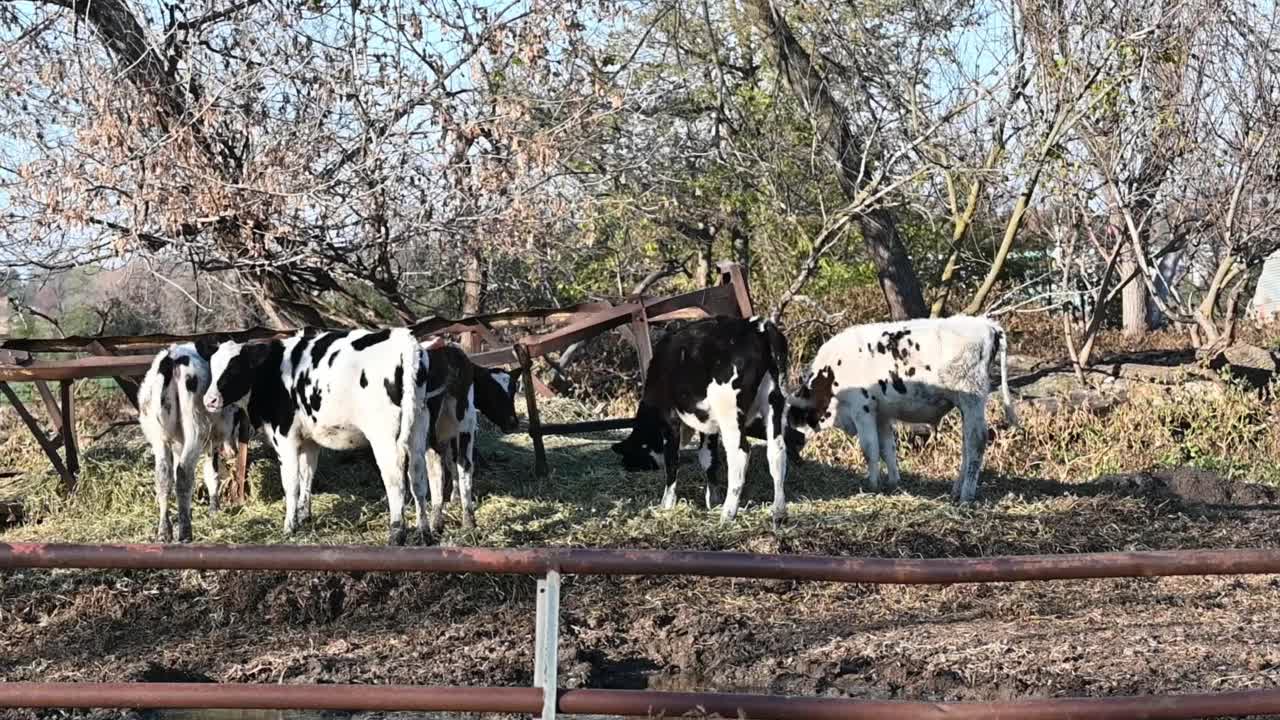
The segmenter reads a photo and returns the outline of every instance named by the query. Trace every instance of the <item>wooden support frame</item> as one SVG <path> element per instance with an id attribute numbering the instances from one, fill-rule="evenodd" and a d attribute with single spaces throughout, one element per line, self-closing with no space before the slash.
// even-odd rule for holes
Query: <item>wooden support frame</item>
<path id="1" fill-rule="evenodd" d="M 59 453 L 58 443 L 47 435 L 36 419 L 24 405 L 7 382 L 0 381 L 0 394 L 3 394 L 32 434 L 49 460 L 55 471 L 63 480 L 64 490 L 74 488 L 75 481 L 70 475 Z"/>
<path id="2" fill-rule="evenodd" d="M 49 459 L 54 470 L 62 478 L 65 492 L 74 493 L 80 470 L 80 452 L 75 430 L 75 406 L 73 383 L 76 379 L 99 378 L 114 378 L 132 405 L 137 409 L 136 390 L 130 393 L 130 386 L 137 387 L 129 378 L 145 374 L 153 359 L 153 355 L 116 355 L 99 344 L 100 353 L 93 356 L 61 361 L 33 361 L 18 365 L 0 365 L 0 391 L 11 404 Z M 33 384 L 48 412 L 55 434 L 51 438 L 9 385 L 14 382 L 28 382 Z M 244 489 L 247 479 L 247 443 L 237 438 L 237 456 L 232 501 L 244 499 Z M 48 381 L 58 381 L 61 400 L 56 399 L 48 385 Z"/>
<path id="3" fill-rule="evenodd" d="M 532 371 L 533 358 L 563 350 L 574 343 L 625 325 L 629 326 L 637 350 L 642 377 L 646 377 L 652 359 L 651 322 L 722 315 L 752 317 L 753 310 L 745 275 L 738 264 L 720 263 L 721 283 L 717 286 L 678 295 L 652 299 L 632 297 L 620 305 L 603 307 L 598 311 L 572 321 L 552 332 L 523 339 L 510 348 L 496 349 L 473 357 L 473 361 L 488 366 L 503 364 L 513 354 L 524 382 L 528 416 L 528 431 L 534 447 L 536 477 L 545 478 L 549 471 L 544 441 L 547 434 L 565 435 L 628 428 L 631 423 L 629 418 L 606 419 L 585 422 L 543 425 L 537 405 L 537 381 Z"/>
<path id="4" fill-rule="evenodd" d="M 112 376 L 114 381 L 123 393 L 130 404 L 134 407 L 135 411 L 139 410 L 138 399 L 139 383 L 132 379 L 121 376 Z M 100 356 L 112 356 L 117 355 L 117 353 L 104 347 L 100 342 L 95 341 L 86 346 L 90 353 Z"/>
<path id="5" fill-rule="evenodd" d="M 431 316 L 410 327 L 419 338 L 446 333 L 463 333 L 485 349 L 470 356 L 479 367 L 516 366 L 523 380 L 529 417 L 529 432 L 535 448 L 535 474 L 544 478 L 548 471 L 543 438 L 546 434 L 571 434 L 629 427 L 629 419 L 606 419 L 587 422 L 542 425 L 536 399 L 556 394 L 532 373 L 532 360 L 616 328 L 629 326 L 644 377 L 652 360 L 651 324 L 719 315 L 752 317 L 753 311 L 745 269 L 735 263 L 719 263 L 719 285 L 676 295 L 655 298 L 627 297 L 618 304 L 594 301 L 567 307 L 495 312 L 455 320 Z M 189 342 L 204 338 L 262 341 L 288 336 L 296 331 L 260 328 L 241 331 L 186 335 L 161 335 L 47 339 L 17 339 L 0 341 L 0 391 L 9 399 L 71 491 L 79 470 L 79 447 L 73 432 L 75 407 L 71 395 L 71 381 L 89 378 L 112 378 L 137 409 L 137 383 L 131 379 L 145 374 L 157 349 L 176 342 Z M 57 433 L 50 438 L 7 383 L 34 382 Z M 231 501 L 244 501 L 248 462 L 247 443 L 238 440 L 235 482 L 230 489 Z M 517 328 L 537 325 L 561 325 L 550 332 L 528 336 L 505 348 L 492 328 Z M 93 356 L 61 361 L 41 361 L 15 357 L 18 352 L 90 352 Z M 61 408 L 46 382 L 59 381 L 63 397 Z"/>
<path id="6" fill-rule="evenodd" d="M 645 309 L 643 307 L 632 313 L 630 325 L 638 357 L 638 361 L 642 382 L 647 379 L 649 367 L 653 353 L 648 321 Z"/>
<path id="7" fill-rule="evenodd" d="M 65 490 L 69 495 L 74 492 L 80 469 L 79 452 L 78 443 L 76 438 L 73 385 L 73 380 L 63 380 L 60 384 L 62 427 L 62 435 L 66 473 L 66 483 Z"/>
<path id="8" fill-rule="evenodd" d="M 536 399 L 536 393 L 533 386 L 532 361 L 528 348 L 524 345 L 518 343 L 513 347 L 519 360 L 524 386 L 525 397 L 527 405 L 528 431 L 533 443 L 535 455 L 535 476 L 541 479 L 547 478 L 549 472 L 543 440 L 543 434 Z"/>

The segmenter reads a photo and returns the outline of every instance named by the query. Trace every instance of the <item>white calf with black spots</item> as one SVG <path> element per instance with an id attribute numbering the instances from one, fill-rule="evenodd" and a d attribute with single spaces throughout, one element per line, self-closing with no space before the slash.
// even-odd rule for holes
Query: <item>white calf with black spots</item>
<path id="1" fill-rule="evenodd" d="M 293 533 L 311 516 L 312 483 L 320 447 L 342 450 L 368 446 L 373 450 L 388 499 L 390 543 L 404 543 L 404 489 L 407 484 L 415 500 L 418 528 L 424 542 L 428 537 L 426 504 L 427 488 L 424 462 L 431 422 L 427 411 L 429 358 L 410 331 L 402 328 L 373 331 L 306 331 L 282 340 L 253 344 L 225 342 L 212 354 L 212 384 L 204 396 L 205 406 L 212 412 L 233 404 L 246 405 L 251 423 L 265 430 L 279 457 L 286 507 L 284 532 Z"/>
<path id="2" fill-rule="evenodd" d="M 776 526 L 787 517 L 784 486 L 787 460 L 783 430 L 787 344 L 779 329 L 768 320 L 719 317 L 694 322 L 662 338 L 655 346 L 631 435 L 613 446 L 628 471 L 665 469 L 667 482 L 661 506 L 671 509 L 676 499 L 676 472 L 684 425 L 702 434 L 699 459 L 708 477 L 707 502 L 711 506 L 711 486 L 718 467 L 715 449 L 717 436 L 725 449 L 728 479 L 721 517 L 723 522 L 735 518 L 745 482 L 748 457 L 747 428 L 758 418 L 764 421 L 769 467 L 774 485 L 773 520 Z"/>
<path id="3" fill-rule="evenodd" d="M 139 420 L 144 435 L 151 446 L 155 462 L 155 490 L 159 516 L 156 538 L 163 543 L 173 540 L 172 521 L 169 514 L 169 495 L 176 492 L 178 536 L 180 542 L 192 541 L 191 514 L 195 466 L 202 453 L 210 456 L 204 471 L 204 480 L 209 499 L 210 515 L 217 513 L 220 452 L 234 452 L 237 439 L 247 440 L 247 418 L 240 408 L 230 407 L 214 412 L 208 412 L 200 399 L 210 385 L 211 375 L 207 358 L 201 356 L 193 344 L 170 345 L 156 355 L 139 388 Z"/>
<path id="4" fill-rule="evenodd" d="M 967 503 L 974 499 L 987 441 L 985 408 L 990 389 L 989 366 L 998 353 L 1004 411 L 1009 424 L 1017 423 L 1008 391 L 1006 335 L 1000 325 L 989 318 L 960 316 L 942 319 L 925 319 L 850 327 L 826 342 L 819 350 L 800 389 L 788 401 L 787 425 L 806 435 L 834 425 L 858 437 L 868 465 L 868 487 L 875 492 L 880 486 L 880 460 L 886 465 L 888 488 L 895 488 L 899 481 L 893 421 L 935 424 L 954 407 L 961 411 L 963 426 L 963 455 L 960 473 L 952 488 L 952 498 Z"/>

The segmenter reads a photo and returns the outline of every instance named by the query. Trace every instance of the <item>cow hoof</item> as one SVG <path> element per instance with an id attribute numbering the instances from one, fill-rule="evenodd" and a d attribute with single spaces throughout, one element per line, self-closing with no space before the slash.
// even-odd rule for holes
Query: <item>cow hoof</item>
<path id="1" fill-rule="evenodd" d="M 467 511 L 463 516 L 462 523 L 463 530 L 471 530 L 475 529 L 476 525 L 475 519 L 473 514 Z"/>
<path id="2" fill-rule="evenodd" d="M 787 523 L 788 515 L 786 509 L 776 510 L 772 513 L 771 519 L 772 527 L 775 532 Z"/>
<path id="3" fill-rule="evenodd" d="M 399 526 L 392 526 L 389 532 L 388 539 L 388 545 L 395 546 L 403 546 L 405 543 L 407 534 L 404 528 Z"/>
<path id="4" fill-rule="evenodd" d="M 722 503 L 723 499 L 719 494 L 708 488 L 705 494 L 706 509 L 711 510 L 718 505 Z"/>
<path id="5" fill-rule="evenodd" d="M 156 535 L 156 541 L 159 543 L 168 543 L 172 542 L 172 528 L 170 524 L 166 523 L 159 528 Z"/>
<path id="6" fill-rule="evenodd" d="M 672 484 L 665 489 L 660 506 L 662 510 L 670 510 L 675 507 L 677 500 L 676 490 L 674 484 Z"/>

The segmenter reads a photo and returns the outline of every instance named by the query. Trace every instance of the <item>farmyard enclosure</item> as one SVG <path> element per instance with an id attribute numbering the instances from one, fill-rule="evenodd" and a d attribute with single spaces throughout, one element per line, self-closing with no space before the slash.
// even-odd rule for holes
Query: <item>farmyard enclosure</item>
<path id="1" fill-rule="evenodd" d="M 626 691 L 736 691 L 752 698 L 704 698 L 718 714 L 869 713 L 1125 713 L 1151 716 L 1278 711 L 1280 587 L 1269 563 L 1279 549 L 1280 439 L 1276 299 L 1280 282 L 1280 16 L 1274 3 L 1233 0 L 910 1 L 746 0 L 91 0 L 0 1 L 0 560 L 0 694 L 3 717 L 156 717 L 138 703 L 81 692 L 112 707 L 64 712 L 38 683 L 160 683 L 170 706 L 182 692 L 337 701 L 349 711 L 381 686 L 460 686 L 524 715 L 556 698 L 534 686 L 559 685 L 561 709 L 605 709 Z M 450 558 L 483 548 L 563 560 L 582 550 L 743 553 L 754 568 L 832 558 L 841 567 L 1008 567 L 1042 555 L 1105 565 L 1121 552 L 1135 575 L 1169 569 L 1167 551 L 1222 550 L 1198 570 L 1252 570 L 1260 574 L 909 585 L 804 580 L 789 576 L 594 575 L 566 561 L 554 614 L 554 567 L 534 567 L 546 585 L 469 564 L 441 574 L 345 569 L 178 569 L 171 558 L 200 559 L 200 542 L 325 559 L 335 543 L 383 557 Z M 159 409 L 226 411 L 201 383 L 228 377 L 199 347 L 167 364 L 155 352 L 168 342 L 239 329 L 262 341 L 242 357 L 281 402 L 228 470 L 223 512 L 177 522 L 198 544 L 116 551 L 45 545 L 144 543 L 162 535 L 152 475 L 185 488 L 190 464 L 165 472 L 140 434 L 132 379 L 157 362 Z M 457 339 L 465 352 L 425 412 L 456 421 L 442 447 L 474 448 L 475 523 L 452 502 L 434 548 L 390 548 L 399 463 L 417 499 L 418 373 L 424 356 L 399 332 L 399 360 L 374 367 L 387 327 Z M 1004 330 L 937 344 L 881 328 L 815 366 L 824 346 L 852 325 L 987 315 Z M 705 508 L 702 467 L 721 458 L 693 447 L 746 424 L 753 439 L 725 446 L 721 490 L 747 475 L 736 519 Z M 468 376 L 501 384 L 519 412 L 470 436 Z M 982 364 L 1006 356 L 1018 427 L 992 404 L 980 424 Z M 372 433 L 380 450 L 320 453 L 311 506 L 302 500 L 316 438 Z M 708 345 L 662 343 L 706 315 L 729 315 L 740 332 Z M 789 430 L 839 424 L 815 434 L 788 464 L 782 513 L 780 416 Z M 674 425 L 693 430 L 674 488 L 663 472 L 622 469 L 667 464 Z M 896 447 L 902 486 L 875 493 L 863 451 L 880 452 L 891 480 Z M 952 501 L 953 483 L 986 446 L 976 501 Z M 94 552 L 148 562 L 76 569 L 67 557 Z M 316 345 L 283 352 L 291 328 L 315 328 Z M 927 419 L 954 404 L 937 426 L 888 421 L 890 411 Z M 682 694 L 653 713 L 670 716 L 697 706 Z M 285 419 L 318 432 L 280 443 Z M 381 404 L 342 402 L 365 383 Z"/>
<path id="2" fill-rule="evenodd" d="M 500 547 L 637 547 L 885 557 L 968 557 L 1154 549 L 1275 547 L 1274 433 L 1267 402 L 1246 386 L 1210 381 L 1193 368 L 1182 369 L 1174 386 L 1130 381 L 1129 400 L 1096 406 L 1035 395 L 1050 374 L 1021 355 L 1013 384 L 1024 389 L 1021 431 L 997 427 L 977 505 L 958 508 L 945 499 L 959 454 L 958 423 L 953 415 L 929 439 L 903 435 L 904 488 L 890 496 L 860 493 L 865 474 L 854 442 L 833 431 L 819 436 L 790 473 L 791 519 L 777 534 L 768 525 L 768 474 L 757 456 L 747 483 L 747 511 L 728 527 L 700 507 L 700 482 L 687 482 L 676 510 L 659 511 L 661 473 L 623 474 L 609 448 L 610 433 L 546 438 L 549 476 L 539 480 L 528 436 L 482 431 L 477 530 L 461 531 L 452 516 L 445 545 Z M 940 587 L 847 585 L 791 581 L 583 577 L 567 578 L 561 625 L 560 686 L 726 691 L 920 700 L 1003 700 L 1034 696 L 1143 694 L 1264 688 L 1273 684 L 1280 658 L 1274 655 L 1274 576 L 1064 581 Z M 106 681 L 331 682 L 528 686 L 532 676 L 532 584 L 517 578 L 477 575 L 95 571 L 71 574 L 24 570 L 5 582 L 7 681 Z M 133 542 L 149 540 L 154 524 L 148 451 L 134 429 L 124 427 L 87 444 L 76 495 L 60 497 L 61 480 L 23 431 L 7 435 L 5 462 L 26 472 L 30 520 L 5 532 L 4 541 Z M 373 464 L 357 453 L 325 453 L 317 479 L 316 519 L 294 543 L 381 543 L 386 508 Z M 196 536 L 213 543 L 281 543 L 279 483 L 269 449 L 254 444 L 249 502 L 211 520 L 197 513 Z M 560 398 L 543 398 L 541 409 L 548 423 L 628 413 L 626 397 L 607 409 Z M 90 436 L 123 409 L 123 395 L 111 391 L 82 397 L 80 423 Z M 682 476 L 698 473 L 687 457 Z M 407 615 L 431 619 L 405 625 Z"/>

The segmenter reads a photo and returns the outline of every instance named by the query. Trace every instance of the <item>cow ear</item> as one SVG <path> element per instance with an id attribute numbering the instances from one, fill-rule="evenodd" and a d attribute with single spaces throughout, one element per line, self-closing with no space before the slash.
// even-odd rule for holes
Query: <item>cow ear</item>
<path id="1" fill-rule="evenodd" d="M 261 342 L 259 343 L 248 343 L 242 350 L 242 355 L 245 356 L 250 366 L 255 369 L 264 364 L 269 355 L 272 343 Z"/>
<path id="2" fill-rule="evenodd" d="M 219 341 L 213 337 L 201 337 L 195 341 L 194 345 L 197 353 L 208 363 L 220 345 Z"/>
<path id="3" fill-rule="evenodd" d="M 814 378 L 812 386 L 813 398 L 813 407 L 821 411 L 826 409 L 830 402 L 834 394 L 833 388 L 834 384 L 834 374 L 830 366 L 826 366 Z"/>

